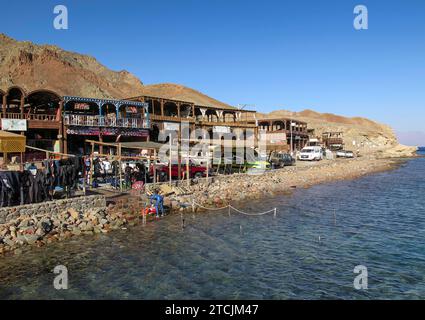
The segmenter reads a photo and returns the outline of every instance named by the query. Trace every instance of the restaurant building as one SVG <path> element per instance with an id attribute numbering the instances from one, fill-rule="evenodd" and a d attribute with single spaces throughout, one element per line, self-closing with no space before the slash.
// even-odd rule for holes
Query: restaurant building
<path id="1" fill-rule="evenodd" d="M 27 145 L 43 149 L 60 152 L 64 150 L 62 116 L 63 100 L 61 96 L 53 91 L 44 89 L 36 90 L 27 93 L 24 89 L 18 86 L 13 86 L 5 91 L 0 90 L 1 112 L 1 129 L 3 130 L 25 135 L 27 138 Z"/>
<path id="2" fill-rule="evenodd" d="M 142 141 L 149 141 L 150 135 L 149 131 L 150 127 L 150 121 L 146 103 L 133 101 L 88 98 L 71 96 L 65 96 L 63 102 L 64 145 L 67 146 L 64 153 L 78 154 L 87 153 L 87 150 L 83 150 L 85 139 L 96 140 L 102 142 L 119 142 Z M 102 146 L 100 146 L 100 153 L 104 152 Z"/>
<path id="3" fill-rule="evenodd" d="M 168 131 L 179 131 L 182 122 L 187 122 L 191 130 L 199 129 L 203 129 L 209 139 L 214 139 L 213 133 L 217 134 L 225 138 L 236 140 L 244 139 L 248 133 L 257 134 L 257 126 L 253 122 L 255 111 L 246 110 L 242 110 L 233 107 L 205 105 L 201 105 L 191 101 L 183 101 L 171 99 L 163 97 L 156 97 L 143 95 L 136 97 L 128 98 L 127 100 L 147 103 L 152 123 L 151 132 L 151 141 L 158 141 L 158 135 L 161 130 Z"/>
<path id="4" fill-rule="evenodd" d="M 271 148 L 275 146 L 275 149 L 282 149 L 281 151 L 291 151 L 291 146 L 293 151 L 301 150 L 309 141 L 309 135 L 306 122 L 291 119 L 281 118 L 264 118 L 256 120 L 259 133 L 267 133 L 267 143 Z M 277 147 L 281 145 L 281 148 Z"/>
<path id="5" fill-rule="evenodd" d="M 45 89 L 34 90 L 28 93 L 22 88 L 18 86 L 13 86 L 5 90 L 0 90 L 1 114 L 1 129 L 7 131 L 25 135 L 27 139 L 27 145 L 36 148 L 61 153 L 81 154 L 86 153 L 84 141 L 88 139 L 108 142 L 145 141 L 149 140 L 150 121 L 146 103 L 122 100 L 98 99 L 70 96 L 62 96 L 53 91 Z M 27 150 L 26 154 L 28 159 L 44 157 L 45 153 L 32 150 Z"/>
<path id="6" fill-rule="evenodd" d="M 257 142 L 261 133 L 267 133 L 267 145 L 273 145 L 284 151 L 299 150 L 307 144 L 309 138 L 307 124 L 301 121 L 281 118 L 272 118 L 256 119 L 256 111 L 244 110 L 222 104 L 218 105 L 172 99 L 168 97 L 143 95 L 122 100 L 92 98 L 73 96 L 62 96 L 52 90 L 42 89 L 27 93 L 22 87 L 14 86 L 5 91 L 0 90 L 1 112 L 1 129 L 25 135 L 29 146 L 56 152 L 75 154 L 86 154 L 91 152 L 85 143 L 87 139 L 103 142 L 127 142 L 148 141 L 159 142 L 159 131 L 180 131 L 182 122 L 187 123 L 192 132 L 196 129 L 202 129 L 203 138 L 226 140 L 243 140 L 252 134 Z M 100 146 L 99 153 L 106 152 Z"/>

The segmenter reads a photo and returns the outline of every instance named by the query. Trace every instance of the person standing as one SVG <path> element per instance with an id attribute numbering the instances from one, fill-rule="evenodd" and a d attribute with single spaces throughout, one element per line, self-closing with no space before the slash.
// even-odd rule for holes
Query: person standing
<path id="1" fill-rule="evenodd" d="M 124 172 L 125 176 L 125 180 L 126 186 L 127 188 L 131 189 L 132 185 L 131 181 L 132 177 L 133 170 L 129 163 L 127 163 Z"/>

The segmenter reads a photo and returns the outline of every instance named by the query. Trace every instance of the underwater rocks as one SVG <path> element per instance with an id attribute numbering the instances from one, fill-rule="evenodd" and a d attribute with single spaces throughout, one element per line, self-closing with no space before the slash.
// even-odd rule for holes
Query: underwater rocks
<path id="1" fill-rule="evenodd" d="M 75 236 L 105 233 L 118 229 L 127 224 L 130 219 L 134 218 L 130 213 L 123 214 L 122 209 L 112 205 L 107 207 L 105 197 L 103 196 L 89 196 L 84 197 L 53 201 L 37 204 L 27 205 L 9 208 L 0 208 L 0 216 L 3 218 L 0 225 L 0 255 L 9 252 L 21 253 L 24 246 L 36 246 L 40 247 L 53 242 Z"/>

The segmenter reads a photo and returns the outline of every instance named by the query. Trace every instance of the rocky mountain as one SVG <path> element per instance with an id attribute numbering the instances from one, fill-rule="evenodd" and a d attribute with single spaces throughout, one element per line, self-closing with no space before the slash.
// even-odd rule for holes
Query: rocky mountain
<path id="1" fill-rule="evenodd" d="M 0 34 L 0 88 L 5 90 L 12 85 L 18 85 L 29 91 L 42 88 L 52 90 L 62 95 L 79 95 L 88 97 L 111 98 L 121 98 L 138 95 L 144 86 L 139 79 L 125 70 L 117 72 L 110 70 L 98 62 L 94 57 L 66 51 L 56 46 L 46 45 L 36 45 L 30 42 L 23 42 L 17 41 L 3 34 Z"/>
<path id="2" fill-rule="evenodd" d="M 193 102 L 199 105 L 226 108 L 233 108 L 227 104 L 205 95 L 198 91 L 181 85 L 167 83 L 150 85 L 145 85 L 134 75 L 126 71 L 112 71 L 101 64 L 93 57 L 67 51 L 53 45 L 38 45 L 25 41 L 17 41 L 3 34 L 0 34 L 0 89 L 6 90 L 13 85 L 21 86 L 29 92 L 36 89 L 49 89 L 55 91 L 61 95 L 76 95 L 89 97 L 122 99 L 142 95 L 147 95 Z M 297 119 L 308 122 L 309 127 L 315 129 L 317 136 L 326 131 L 342 131 L 348 148 L 354 149 L 360 146 L 367 152 L 374 152 L 396 156 L 411 153 L 413 149 L 399 145 L 393 130 L 389 127 L 364 118 L 348 118 L 331 114 L 323 114 L 310 110 L 305 110 L 299 113 L 281 110 L 266 115 L 259 113 L 256 118 L 267 117 L 284 117 Z M 352 144 L 356 140 L 356 147 Z"/>
<path id="3" fill-rule="evenodd" d="M 61 95 L 76 95 L 97 98 L 109 98 L 122 99 L 142 95 L 148 95 L 193 102 L 205 106 L 214 106 L 224 108 L 231 108 L 229 105 L 207 96 L 198 91 L 179 85 L 167 83 L 144 86 L 142 82 L 135 76 L 127 71 L 112 71 L 101 64 L 93 57 L 63 50 L 57 46 L 47 45 L 38 45 L 25 41 L 17 41 L 3 34 L 0 34 L 0 89 L 5 90 L 14 84 L 24 88 L 28 92 L 40 88 L 53 90 Z"/>

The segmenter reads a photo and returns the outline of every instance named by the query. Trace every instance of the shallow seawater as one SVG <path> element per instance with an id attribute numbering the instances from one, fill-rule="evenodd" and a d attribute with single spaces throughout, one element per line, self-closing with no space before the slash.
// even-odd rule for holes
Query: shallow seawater
<path id="1" fill-rule="evenodd" d="M 19 256 L 4 257 L 0 259 L 0 299 L 7 299 L 335 299 L 425 299 L 425 157 L 406 162 L 398 169 L 350 181 L 342 181 L 295 191 L 292 196 L 280 196 L 263 202 L 255 201 L 237 207 L 248 212 L 258 212 L 277 207 L 277 215 L 247 216 L 226 210 L 197 214 L 184 214 L 186 228 L 182 229 L 180 215 L 171 215 L 159 221 L 106 235 L 82 237 L 36 249 Z M 53 286 L 54 277 L 53 268 L 58 265 L 68 266 L 69 290 L 55 290 Z M 368 273 L 368 290 L 355 290 L 353 268 L 358 265 L 366 266 Z"/>

